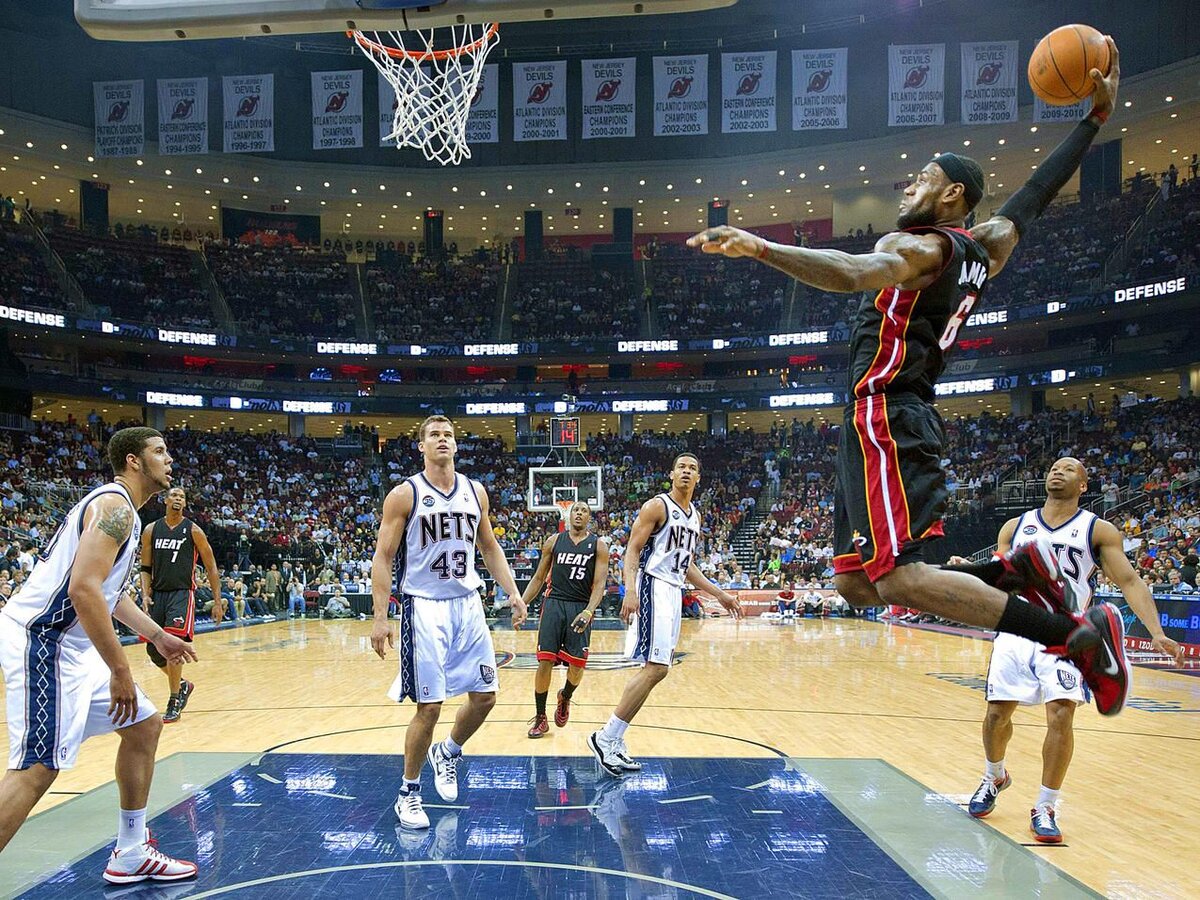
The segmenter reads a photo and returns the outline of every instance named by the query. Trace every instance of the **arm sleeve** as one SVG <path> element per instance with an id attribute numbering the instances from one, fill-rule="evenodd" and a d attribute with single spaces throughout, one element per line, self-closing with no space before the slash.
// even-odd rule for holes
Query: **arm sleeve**
<path id="1" fill-rule="evenodd" d="M 1099 124 L 1089 115 L 1078 123 L 1068 136 L 1036 170 L 1027 183 L 1005 202 L 997 213 L 1013 222 L 1019 236 L 1023 237 L 1028 227 L 1040 216 L 1051 201 L 1079 167 L 1099 130 Z"/>

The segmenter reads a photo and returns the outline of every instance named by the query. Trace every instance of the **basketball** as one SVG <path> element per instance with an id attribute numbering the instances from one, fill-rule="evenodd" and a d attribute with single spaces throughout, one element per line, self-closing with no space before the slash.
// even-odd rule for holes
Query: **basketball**
<path id="1" fill-rule="evenodd" d="M 1069 105 L 1085 98 L 1093 92 L 1094 84 L 1089 73 L 1095 67 L 1107 76 L 1111 62 L 1109 49 L 1105 36 L 1096 29 L 1084 24 L 1070 24 L 1057 28 L 1042 38 L 1035 48 L 1028 64 L 1028 76 L 1031 88 L 1038 97 L 1052 105 Z"/>

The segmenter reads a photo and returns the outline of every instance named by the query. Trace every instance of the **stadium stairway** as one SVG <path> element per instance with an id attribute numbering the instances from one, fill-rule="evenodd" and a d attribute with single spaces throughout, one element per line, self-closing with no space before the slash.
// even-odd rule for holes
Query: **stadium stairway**
<path id="1" fill-rule="evenodd" d="M 210 299 L 210 303 L 216 324 L 231 333 L 235 333 L 237 329 L 231 310 L 203 252 L 198 249 L 189 249 L 188 253 L 193 271 L 204 286 Z"/>
<path id="2" fill-rule="evenodd" d="M 94 314 L 96 309 L 87 299 L 85 294 L 75 277 L 69 272 L 60 256 L 52 247 L 36 216 L 26 214 L 21 217 L 21 227 L 28 228 L 49 271 L 56 277 L 69 305 L 85 313 Z"/>
<path id="3" fill-rule="evenodd" d="M 766 479 L 752 512 L 742 519 L 731 535 L 731 542 L 737 562 L 746 573 L 754 573 L 755 544 L 759 526 L 768 515 L 779 494 L 778 488 L 772 480 Z"/>

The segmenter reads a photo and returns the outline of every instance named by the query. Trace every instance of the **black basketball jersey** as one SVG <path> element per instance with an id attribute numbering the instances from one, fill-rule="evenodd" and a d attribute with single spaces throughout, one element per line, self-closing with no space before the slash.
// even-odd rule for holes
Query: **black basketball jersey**
<path id="1" fill-rule="evenodd" d="M 173 529 L 169 527 L 165 518 L 155 521 L 152 526 L 151 589 L 156 592 L 190 590 L 194 589 L 194 572 L 197 553 L 192 533 L 193 523 L 186 517 Z"/>
<path id="2" fill-rule="evenodd" d="M 553 562 L 550 574 L 549 598 L 566 601 L 589 602 L 595 573 L 597 537 L 589 534 L 578 545 L 572 541 L 568 531 L 563 531 L 557 537 L 553 550 Z"/>
<path id="3" fill-rule="evenodd" d="M 953 248 L 937 280 L 921 290 L 904 290 L 895 286 L 882 289 L 873 299 L 863 298 L 854 316 L 851 337 L 850 393 L 853 400 L 877 394 L 913 393 L 927 402 L 934 401 L 934 384 L 944 370 L 944 353 L 952 347 L 984 290 L 988 275 L 988 257 L 982 246 L 965 229 L 946 227 L 915 227 L 904 230 L 914 234 L 941 234 L 948 238 Z"/>

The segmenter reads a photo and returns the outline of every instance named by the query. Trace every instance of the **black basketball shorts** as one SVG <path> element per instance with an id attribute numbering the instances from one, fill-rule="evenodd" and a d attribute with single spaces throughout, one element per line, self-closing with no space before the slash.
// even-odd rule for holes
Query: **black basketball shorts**
<path id="1" fill-rule="evenodd" d="M 194 594 L 192 590 L 154 592 L 151 607 L 148 612 L 152 620 L 167 632 L 177 636 L 186 641 L 192 641 L 194 636 Z M 166 665 L 166 661 L 152 643 L 147 643 L 147 652 L 154 664 L 161 668 Z"/>
<path id="2" fill-rule="evenodd" d="M 585 667 L 589 652 L 591 624 L 580 634 L 570 626 L 577 616 L 587 608 L 586 602 L 558 600 L 552 596 L 544 600 L 538 629 L 537 660 L 559 662 L 570 666 Z"/>
<path id="3" fill-rule="evenodd" d="M 929 539 L 943 535 L 942 519 L 947 501 L 946 479 L 940 463 L 943 454 L 944 430 L 937 409 L 913 395 L 874 395 L 859 399 L 846 408 L 837 454 L 834 524 L 834 574 L 864 571 L 873 583 L 900 565 L 921 561 Z"/>

